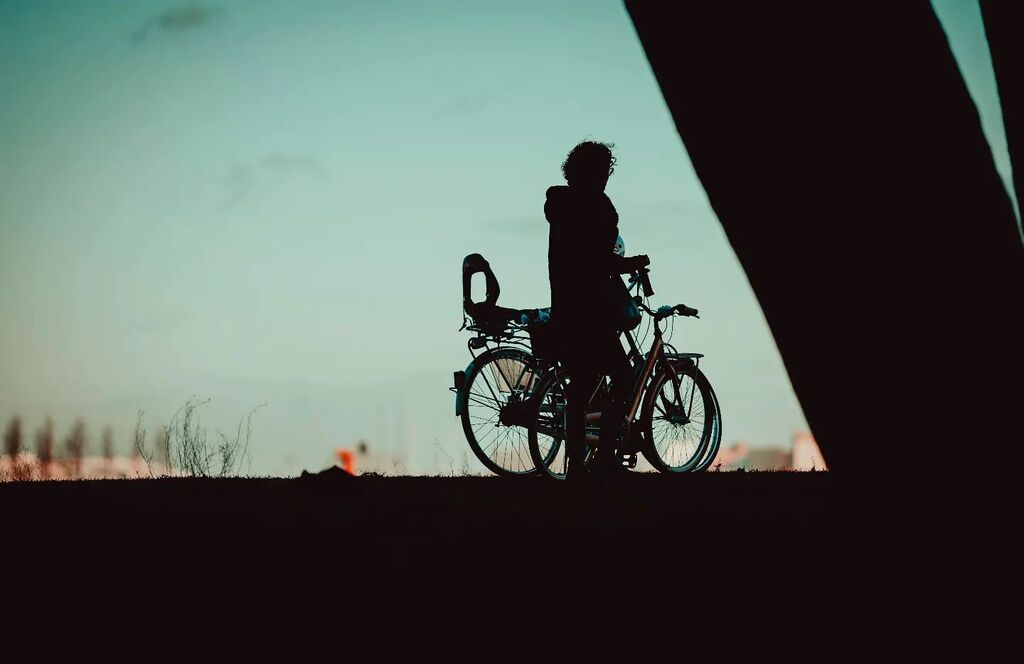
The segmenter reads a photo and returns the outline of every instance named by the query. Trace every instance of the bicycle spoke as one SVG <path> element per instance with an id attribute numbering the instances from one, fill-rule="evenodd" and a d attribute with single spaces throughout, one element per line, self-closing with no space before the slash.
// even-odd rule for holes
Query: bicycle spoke
<path id="1" fill-rule="evenodd" d="M 474 435 L 481 429 L 489 425 L 493 426 L 497 423 L 498 419 L 497 413 L 495 416 L 486 420 L 484 420 L 478 425 L 473 427 Z M 482 419 L 481 417 L 477 419 Z"/>
<path id="2" fill-rule="evenodd" d="M 492 399 L 497 403 L 503 403 L 503 400 L 497 395 L 501 393 L 499 388 L 496 394 L 495 389 L 488 377 L 487 372 L 481 371 L 477 374 L 483 381 L 485 386 L 490 393 Z"/>
<path id="3" fill-rule="evenodd" d="M 519 461 L 521 467 L 526 467 L 527 463 L 523 460 L 520 449 L 520 445 L 516 444 L 513 444 L 513 448 Z"/>
<path id="4" fill-rule="evenodd" d="M 510 464 L 508 463 L 509 455 L 507 440 L 507 432 L 499 430 L 498 436 L 497 436 L 502 454 L 501 458 L 503 467 L 510 468 Z"/>
<path id="5" fill-rule="evenodd" d="M 468 403 L 475 404 L 485 408 L 489 408 L 496 411 L 500 409 L 501 405 L 499 402 L 494 402 L 475 394 L 469 394 L 467 400 Z"/>
<path id="6" fill-rule="evenodd" d="M 654 400 L 651 418 L 651 447 L 664 464 L 670 468 L 679 468 L 692 462 L 701 445 L 706 427 L 703 398 L 697 399 L 697 383 L 690 375 L 684 374 L 666 380 L 662 383 Z"/>
<path id="7" fill-rule="evenodd" d="M 490 452 L 490 450 L 496 450 L 498 445 L 500 442 L 500 437 L 502 432 L 500 428 L 495 427 L 487 434 L 483 440 L 477 441 L 480 447 L 488 456 L 493 458 L 493 456 Z M 486 445 L 483 443 L 490 441 L 490 444 Z"/>
<path id="8" fill-rule="evenodd" d="M 477 403 L 494 407 L 498 407 L 505 403 L 505 399 L 498 398 L 491 394 L 481 391 L 469 391 L 466 396 L 471 398 Z"/>

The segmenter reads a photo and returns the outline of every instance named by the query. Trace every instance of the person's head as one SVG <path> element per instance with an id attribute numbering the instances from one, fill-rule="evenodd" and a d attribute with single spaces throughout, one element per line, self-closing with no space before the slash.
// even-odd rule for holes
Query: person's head
<path id="1" fill-rule="evenodd" d="M 589 141 L 584 141 L 575 146 L 569 153 L 562 165 L 562 172 L 567 182 L 571 187 L 575 187 L 603 191 L 610 176 L 614 171 L 616 159 L 612 151 L 614 144 Z"/>

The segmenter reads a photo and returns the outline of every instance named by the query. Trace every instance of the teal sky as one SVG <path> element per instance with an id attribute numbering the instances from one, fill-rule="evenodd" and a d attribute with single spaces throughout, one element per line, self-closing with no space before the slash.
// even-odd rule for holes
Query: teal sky
<path id="1" fill-rule="evenodd" d="M 31 430 L 51 414 L 61 435 L 82 415 L 95 437 L 110 422 L 123 447 L 140 409 L 151 427 L 166 420 L 189 397 L 210 398 L 205 423 L 228 430 L 252 407 L 266 403 L 254 420 L 253 472 L 283 473 L 325 466 L 333 448 L 364 438 L 377 450 L 403 454 L 412 472 L 461 470 L 467 450 L 448 390 L 452 372 L 469 362 L 461 322 L 459 274 L 462 256 L 479 251 L 490 260 L 502 284 L 502 304 L 521 307 L 547 305 L 545 188 L 560 181 L 559 165 L 569 147 L 586 137 L 615 142 L 620 164 L 608 187 L 629 252 L 651 255 L 656 300 L 699 307 L 702 320 L 677 324 L 674 342 L 682 350 L 702 351 L 725 413 L 725 443 L 784 444 L 806 425 L 763 317 L 685 154 L 623 6 L 617 2 L 243 2 L 179 5 L 161 1 L 0 1 L 0 419 L 19 412 Z M 1000 170 L 1009 179 L 1001 115 L 976 1 L 935 2 L 977 103 Z"/>

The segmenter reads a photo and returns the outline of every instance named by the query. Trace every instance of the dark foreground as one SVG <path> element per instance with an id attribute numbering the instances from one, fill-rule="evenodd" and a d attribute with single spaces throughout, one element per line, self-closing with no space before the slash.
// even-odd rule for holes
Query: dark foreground
<path id="1" fill-rule="evenodd" d="M 280 619 L 317 620 L 319 639 L 367 640 L 363 628 L 387 631 L 381 648 L 439 641 L 455 648 L 463 634 L 484 634 L 490 644 L 533 646 L 535 638 L 569 639 L 582 633 L 563 630 L 560 620 L 571 615 L 588 623 L 586 634 L 603 639 L 612 632 L 639 644 L 649 624 L 668 623 L 653 630 L 673 638 L 705 638 L 692 620 L 724 626 L 730 634 L 764 620 L 779 622 L 783 630 L 760 638 L 757 645 L 781 638 L 788 648 L 842 624 L 837 617 L 855 608 L 858 633 L 876 623 L 880 612 L 903 611 L 897 597 L 929 598 L 934 591 L 951 592 L 950 576 L 930 565 L 959 542 L 980 545 L 959 513 L 943 509 L 942 540 L 922 538 L 920 520 L 936 494 L 913 491 L 896 503 L 878 477 L 854 480 L 835 473 L 714 473 L 676 478 L 653 475 L 582 486 L 491 478 L 312 477 L 292 479 L 169 479 L 0 484 L 0 568 L 5 570 L 4 591 L 26 583 L 30 589 L 18 597 L 39 599 L 48 605 L 29 616 L 45 616 L 70 600 L 84 604 L 73 615 L 151 621 L 153 606 L 173 612 L 174 623 L 156 622 L 173 640 L 187 623 L 205 634 L 218 630 L 227 617 L 256 615 L 273 618 L 269 627 L 246 626 L 231 633 L 252 644 L 278 631 Z M 413 627 L 432 634 L 426 641 L 406 638 Z M 100 600 L 116 603 L 117 614 L 97 610 Z"/>
<path id="2" fill-rule="evenodd" d="M 0 508 L 7 533 L 19 533 L 23 542 L 63 541 L 101 555 L 105 549 L 124 557 L 129 550 L 142 558 L 164 555 L 181 560 L 179 550 L 193 550 L 214 556 L 220 551 L 244 559 L 264 557 L 331 567 L 344 575 L 490 570 L 499 577 L 529 575 L 537 565 L 558 565 L 561 559 L 582 560 L 584 564 L 628 566 L 631 560 L 659 570 L 693 566 L 699 560 L 706 570 L 750 569 L 777 564 L 800 570 L 824 549 L 837 544 L 851 524 L 840 505 L 835 476 L 825 473 L 712 473 L 682 477 L 647 475 L 577 486 L 542 481 L 471 477 L 349 477 L 336 473 L 292 479 L 174 479 L 8 483 L 0 486 Z"/>

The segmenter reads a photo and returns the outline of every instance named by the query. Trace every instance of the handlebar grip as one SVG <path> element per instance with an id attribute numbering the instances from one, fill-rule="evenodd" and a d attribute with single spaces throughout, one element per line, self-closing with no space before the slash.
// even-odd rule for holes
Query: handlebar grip
<path id="1" fill-rule="evenodd" d="M 682 316 L 687 316 L 698 317 L 698 310 L 693 308 L 688 307 L 682 304 L 679 304 L 674 307 L 675 312 Z"/>
<path id="2" fill-rule="evenodd" d="M 649 270 L 646 268 L 641 268 L 638 272 L 640 281 L 645 297 L 649 297 L 653 296 L 654 292 L 649 279 Z"/>

